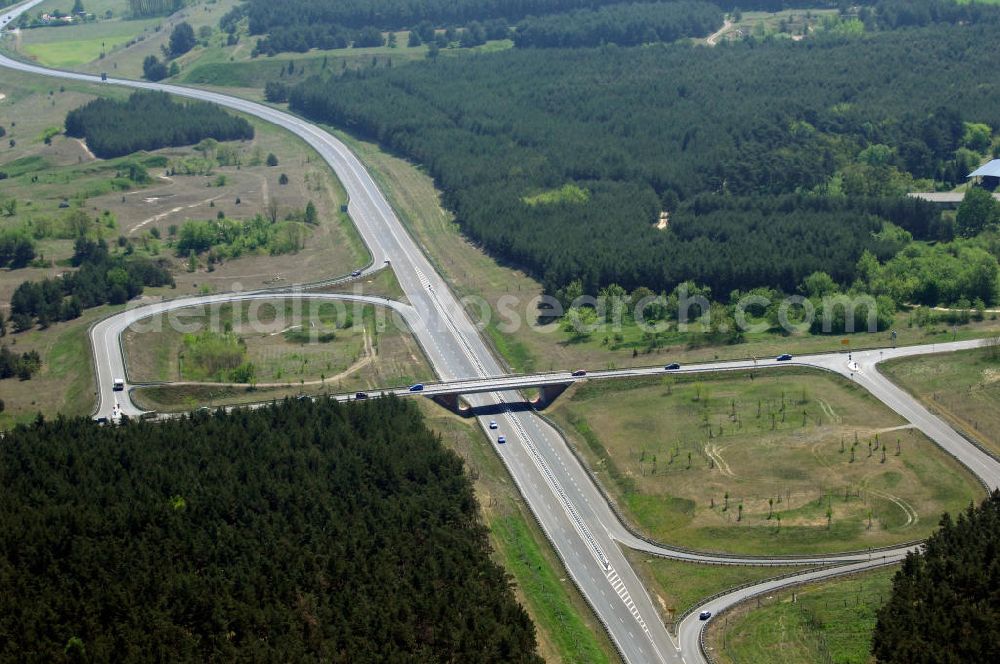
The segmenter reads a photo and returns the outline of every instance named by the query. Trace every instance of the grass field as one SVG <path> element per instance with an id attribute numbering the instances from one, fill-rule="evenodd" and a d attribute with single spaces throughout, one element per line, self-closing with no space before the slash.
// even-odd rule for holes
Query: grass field
<path id="1" fill-rule="evenodd" d="M 250 49 L 245 47 L 218 47 L 206 50 L 190 63 L 181 76 L 181 82 L 188 84 L 244 88 L 262 88 L 269 81 L 279 81 L 291 85 L 301 82 L 312 75 L 337 72 L 346 69 L 368 69 L 374 67 L 396 66 L 412 61 L 426 58 L 427 46 L 407 48 L 405 32 L 399 35 L 401 45 L 395 48 L 379 47 L 330 50 L 312 50 L 305 54 L 284 53 L 268 57 L 249 58 Z M 286 70 L 291 63 L 294 71 L 289 75 Z"/>
<path id="2" fill-rule="evenodd" d="M 445 444 L 462 456 L 473 480 L 483 520 L 489 528 L 491 543 L 498 560 L 512 576 L 516 594 L 536 625 L 540 653 L 546 662 L 590 664 L 620 661 L 604 630 L 566 573 L 565 569 L 540 530 L 502 463 L 481 432 L 467 421 L 452 415 L 427 400 L 420 400 L 429 426 L 440 434 Z"/>
<path id="3" fill-rule="evenodd" d="M 252 51 L 258 37 L 241 32 L 238 44 L 227 44 L 227 36 L 218 29 L 218 22 L 239 0 L 196 1 L 172 16 L 138 20 L 127 18 L 127 0 L 95 0 L 84 5 L 99 17 L 98 22 L 21 31 L 16 49 L 27 56 L 44 64 L 95 73 L 103 71 L 116 75 L 137 78 L 141 76 L 143 59 L 149 55 L 161 56 L 160 47 L 166 44 L 171 30 L 178 22 L 187 21 L 198 33 L 205 25 L 214 31 L 190 52 L 176 59 L 182 73 L 176 78 L 179 82 L 211 87 L 262 88 L 266 82 L 274 80 L 296 83 L 315 73 L 394 66 L 427 58 L 427 46 L 407 47 L 408 31 L 396 32 L 397 46 L 324 50 L 314 49 L 305 54 L 283 53 L 273 56 L 252 57 Z M 470 49 L 443 49 L 440 57 L 457 57 L 513 47 L 511 40 L 499 40 Z M 58 0 L 42 4 L 41 9 L 63 8 Z M 103 17 L 107 9 L 113 11 L 110 20 Z M 294 68 L 292 73 L 285 74 L 290 62 Z"/>
<path id="4" fill-rule="evenodd" d="M 54 266 L 0 273 L 0 296 L 5 300 L 20 281 L 59 273 L 59 263 L 72 253 L 72 236 L 61 231 L 64 220 L 79 209 L 103 220 L 91 229 L 111 243 L 122 237 L 139 252 L 174 261 L 178 289 L 166 294 L 243 289 L 305 282 L 346 273 L 368 262 L 368 253 L 349 218 L 339 210 L 346 196 L 338 180 L 318 155 L 297 138 L 266 123 L 251 119 L 257 133 L 252 141 L 224 143 L 211 152 L 198 152 L 191 147 L 163 149 L 147 155 L 106 161 L 93 158 L 81 141 L 56 134 L 49 146 L 40 138 L 48 127 L 60 128 L 67 112 L 93 98 L 92 92 L 120 96 L 126 93 L 111 87 L 57 86 L 12 71 L 0 85 L 7 98 L 0 102 L 0 122 L 16 145 L 0 148 L 0 168 L 10 176 L 3 184 L 3 196 L 18 200 L 16 214 L 0 218 L 3 229 L 26 228 L 39 240 L 39 249 Z M 209 267 L 202 256 L 194 272 L 189 272 L 185 261 L 174 254 L 172 231 L 189 219 L 211 219 L 222 213 L 229 219 L 246 220 L 273 207 L 279 220 L 302 209 L 310 199 L 317 208 L 319 224 L 302 228 L 304 247 L 295 254 L 246 256 Z M 121 163 L 137 160 L 145 164 L 152 180 L 147 184 L 134 183 L 117 173 Z M 263 157 L 273 152 L 280 165 L 267 168 Z M 216 158 L 226 150 L 235 157 L 222 166 Z M 286 185 L 278 184 L 282 173 L 289 177 Z"/>
<path id="5" fill-rule="evenodd" d="M 150 54 L 162 58 L 160 47 L 167 44 L 170 32 L 177 23 L 187 20 L 197 32 L 202 26 L 210 26 L 215 31 L 208 42 L 221 44 L 223 39 L 218 30 L 218 19 L 236 4 L 239 0 L 219 0 L 215 2 L 196 1 L 172 16 L 133 20 L 128 17 L 128 2 L 124 0 L 96 0 L 83 3 L 87 10 L 97 15 L 97 21 L 67 26 L 22 30 L 14 45 L 15 50 L 43 64 L 93 73 L 105 71 L 112 75 L 139 78 L 142 72 L 142 60 Z M 194 51 L 178 59 L 179 66 L 184 66 L 206 48 L 198 46 Z M 54 0 L 40 5 L 39 10 L 55 8 L 68 9 L 60 0 Z M 107 10 L 112 12 L 111 18 L 104 17 Z"/>
<path id="6" fill-rule="evenodd" d="M 842 579 L 836 579 L 799 587 L 762 598 L 759 606 L 755 600 L 713 619 L 708 628 L 707 644 L 719 664 L 813 664 L 821 661 L 842 664 L 867 664 L 874 661 L 870 651 L 877 610 L 889 596 L 895 568 L 888 568 Z"/>
<path id="7" fill-rule="evenodd" d="M 795 566 L 763 567 L 708 565 L 690 563 L 650 556 L 641 552 L 625 549 L 627 557 L 649 591 L 665 623 L 670 627 L 686 611 L 698 605 L 700 601 L 714 594 L 745 584 L 765 580 L 804 569 Z"/>
<path id="8" fill-rule="evenodd" d="M 760 554 L 785 554 L 864 549 L 923 538 L 933 529 L 941 512 L 962 509 L 983 490 L 965 470 L 913 428 L 900 428 L 905 422 L 851 382 L 825 373 L 798 369 L 734 375 L 681 376 L 594 383 L 571 389 L 549 410 L 630 520 L 654 539 L 699 549 Z"/>
<path id="9" fill-rule="evenodd" d="M 342 392 L 374 386 L 404 385 L 432 378 L 434 374 L 423 358 L 422 351 L 406 330 L 399 329 L 385 308 L 329 302 L 278 300 L 271 302 L 257 301 L 187 309 L 148 319 L 127 330 L 123 338 L 131 383 L 194 381 L 199 382 L 236 382 L 227 370 L 246 362 L 253 366 L 257 387 L 319 383 L 319 387 Z"/>
<path id="10" fill-rule="evenodd" d="M 953 353 L 896 360 L 880 365 L 883 372 L 908 391 L 916 396 L 930 409 L 941 416 L 952 426 L 983 445 L 995 456 L 1000 456 L 1000 353 L 994 347 Z"/>
<path id="11" fill-rule="evenodd" d="M 190 148 L 169 149 L 136 158 L 147 165 L 153 183 L 142 185 L 120 178 L 119 165 L 129 159 L 97 161 L 80 141 L 57 134 L 48 145 L 41 139 L 47 128 L 61 126 L 67 112 L 94 98 L 94 93 L 122 96 L 128 93 L 114 88 L 44 80 L 6 71 L 0 85 L 0 124 L 8 130 L 0 150 L 0 169 L 9 175 L 0 189 L 0 198 L 14 197 L 18 204 L 14 215 L 0 217 L 0 231 L 22 230 L 33 235 L 42 258 L 37 267 L 0 271 L 0 301 L 7 302 L 20 282 L 54 276 L 68 269 L 74 236 L 65 234 L 68 216 L 81 210 L 97 221 L 88 228 L 88 234 L 102 237 L 116 248 L 120 237 L 138 253 L 173 261 L 177 288 L 147 289 L 147 298 L 170 297 L 193 292 L 212 292 L 305 282 L 343 274 L 371 260 L 352 223 L 339 209 L 346 197 L 336 178 L 316 154 L 297 138 L 257 121 L 255 141 L 222 145 L 243 153 L 241 165 L 213 166 L 210 174 L 163 176 L 168 167 L 153 164 L 181 164 L 204 156 Z M 316 204 L 320 224 L 308 230 L 305 247 L 296 254 L 247 256 L 215 265 L 210 272 L 203 258 L 191 273 L 182 258 L 175 257 L 169 230 L 189 218 L 208 219 L 223 211 L 228 218 L 245 219 L 265 210 L 266 202 L 275 201 L 282 217 L 311 199 Z M 59 411 L 86 415 L 92 406 L 89 344 L 81 327 L 75 351 L 58 354 L 59 341 L 82 320 L 21 334 L 9 334 L 3 341 L 15 350 L 37 348 L 43 357 L 43 370 L 32 382 L 2 381 L 0 394 L 7 406 L 0 422 L 7 424 L 33 417 L 38 410 L 49 416 Z M 400 290 L 390 274 L 382 273 L 356 284 L 361 292 L 395 295 Z M 280 160 L 274 169 L 257 163 L 257 156 L 273 152 Z M 278 185 L 281 172 L 289 176 L 289 185 Z M 84 317 L 88 321 L 107 310 L 98 309 Z M 50 362 L 56 362 L 64 368 L 50 368 Z"/>
<path id="12" fill-rule="evenodd" d="M 162 22 L 161 18 L 140 19 L 132 20 L 127 16 L 128 4 L 126 0 L 89 0 L 84 3 L 85 10 L 96 17 L 95 21 L 81 22 L 66 26 L 44 27 L 22 30 L 18 38 L 21 51 L 44 65 L 65 68 L 74 68 L 99 59 L 102 53 L 107 54 L 122 48 L 126 43 L 137 38 L 145 39 L 154 36 Z M 66 3 L 59 0 L 47 0 L 36 7 L 28 14 L 35 16 L 55 10 L 67 11 L 73 3 Z"/>
<path id="13" fill-rule="evenodd" d="M 23 52 L 41 64 L 58 68 L 73 68 L 100 59 L 101 54 L 122 48 L 125 44 L 140 35 L 153 34 L 156 26 L 161 23 L 161 19 L 152 19 L 128 21 L 118 19 L 78 25 L 46 28 L 36 28 L 22 31 L 21 40 L 21 48 Z"/>
<path id="14" fill-rule="evenodd" d="M 0 430 L 7 429 L 16 424 L 30 422 L 39 412 L 49 418 L 59 413 L 71 416 L 90 415 L 96 402 L 88 329 L 92 322 L 119 308 L 102 307 L 86 311 L 81 318 L 70 322 L 54 324 L 46 330 L 33 330 L 15 335 L 9 332 L 1 341 L 17 354 L 35 350 L 42 356 L 42 368 L 30 381 L 21 381 L 16 378 L 0 379 L 0 398 L 4 403 L 4 409 L 0 416 Z"/>

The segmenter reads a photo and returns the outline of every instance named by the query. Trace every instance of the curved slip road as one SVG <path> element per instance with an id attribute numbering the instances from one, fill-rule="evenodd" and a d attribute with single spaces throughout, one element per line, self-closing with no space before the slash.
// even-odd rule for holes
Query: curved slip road
<path id="1" fill-rule="evenodd" d="M 495 441 L 498 434 L 505 435 L 509 443 L 495 447 L 571 576 L 604 625 L 626 662 L 702 662 L 700 651 L 691 647 L 682 628 L 680 648 L 670 639 L 648 595 L 618 547 L 618 542 L 652 553 L 709 562 L 741 562 L 739 557 L 706 555 L 663 548 L 636 537 L 624 527 L 566 445 L 560 434 L 542 419 L 530 413 L 506 409 L 506 404 L 523 400 L 500 379 L 495 391 L 470 395 L 467 399 L 472 407 L 489 406 L 502 412 L 499 431 L 488 430 L 488 417 L 477 418 L 485 434 Z M 484 378 L 501 379 L 504 373 L 459 302 L 406 231 L 360 161 L 335 137 L 308 122 L 268 106 L 208 91 L 140 81 L 109 79 L 106 84 L 162 91 L 227 107 L 259 118 L 291 131 L 312 146 L 334 170 L 350 196 L 349 211 L 377 266 L 390 261 L 410 305 L 395 305 L 374 297 L 371 303 L 387 305 L 403 315 L 442 381 Z M 998 486 L 997 463 L 971 446 L 939 420 L 877 373 L 874 367 L 879 358 L 856 353 L 856 380 L 965 463 L 989 486 Z M 290 290 L 188 298 L 134 309 L 102 321 L 91 330 L 99 383 L 99 416 L 112 416 L 115 402 L 110 378 L 122 376 L 120 334 L 128 324 L 150 315 L 188 306 L 237 299 L 272 299 L 289 296 Z M 100 84 L 100 77 L 47 69 L 0 56 L 0 66 L 39 75 Z M 852 373 L 841 356 L 818 356 L 797 363 L 829 369 L 847 375 Z M 42 1 L 33 0 L 0 14 L 0 28 Z M 875 563 L 859 560 L 858 554 L 847 554 L 839 559 L 862 568 Z M 745 558 L 745 563 L 786 564 L 787 559 Z M 689 370 L 723 370 L 725 362 L 689 368 Z M 829 557 L 800 560 L 804 563 L 831 562 Z M 330 295 L 323 297 L 351 300 L 352 296 Z M 137 411 L 131 404 L 122 404 L 127 413 Z"/>
<path id="2" fill-rule="evenodd" d="M 90 331 L 98 389 L 99 406 L 95 417 L 138 416 L 143 413 L 128 397 L 119 398 L 119 394 L 127 394 L 132 385 L 128 381 L 124 354 L 121 339 L 127 329 L 132 328 L 140 331 L 143 324 L 151 329 L 164 323 L 164 317 L 170 324 L 170 315 L 180 310 L 196 308 L 204 311 L 213 306 L 227 303 L 253 301 L 273 301 L 294 297 L 306 300 L 353 302 L 388 307 L 399 315 L 406 326 L 419 320 L 413 307 L 381 297 L 335 293 L 275 292 L 268 291 L 239 294 L 226 293 L 209 296 L 185 297 L 127 309 L 123 312 L 104 318 L 93 325 Z M 113 380 L 118 378 L 125 380 L 124 390 L 120 393 L 113 390 Z"/>
<path id="3" fill-rule="evenodd" d="M 680 659 L 647 594 L 608 531 L 591 519 L 592 513 L 581 499 L 581 491 L 589 491 L 590 499 L 604 504 L 581 467 L 574 461 L 557 432 L 531 413 L 508 411 L 498 418 L 509 443 L 498 447 L 499 454 L 569 572 L 623 656 L 629 662 L 676 662 Z M 414 312 L 413 332 L 442 380 L 503 375 L 502 369 L 453 294 L 406 231 L 362 164 L 340 141 L 311 123 L 261 104 L 206 91 L 140 81 L 109 79 L 106 84 L 169 92 L 179 96 L 211 102 L 258 117 L 293 132 L 313 147 L 333 168 L 349 195 L 349 212 L 378 266 L 389 259 Z M 101 383 L 98 416 L 114 416 L 113 392 L 108 399 L 111 358 L 120 354 L 112 323 L 101 329 L 94 350 Z M 80 73 L 56 71 L 0 56 L 0 66 L 33 74 L 100 84 L 100 77 Z M 518 394 L 497 392 L 470 397 L 470 405 L 502 407 L 505 403 L 522 400 Z M 33 0 L 0 14 L 0 25 L 5 25 L 42 1 Z M 490 434 L 486 418 L 479 418 L 485 433 Z M 142 317 L 143 309 L 136 309 L 129 315 Z"/>

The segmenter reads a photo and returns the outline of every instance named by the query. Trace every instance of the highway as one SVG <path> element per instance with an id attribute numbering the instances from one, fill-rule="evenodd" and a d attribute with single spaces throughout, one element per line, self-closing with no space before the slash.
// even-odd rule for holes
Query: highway
<path id="1" fill-rule="evenodd" d="M 663 626 L 649 596 L 619 548 L 620 544 L 660 555 L 707 562 L 762 564 L 787 564 L 787 558 L 753 558 L 682 551 L 648 542 L 628 531 L 559 434 L 546 420 L 531 412 L 505 406 L 524 400 L 516 389 L 539 381 L 570 382 L 577 379 L 564 373 L 509 378 L 450 289 L 405 229 L 361 162 L 336 137 L 306 121 L 270 107 L 221 94 L 177 86 L 111 78 L 104 84 L 156 90 L 214 103 L 257 117 L 293 132 L 313 147 L 334 170 L 349 195 L 349 213 L 373 257 L 371 270 L 390 262 L 409 303 L 405 304 L 361 296 L 274 291 L 192 297 L 133 308 L 97 323 L 91 332 L 98 385 L 98 417 L 114 416 L 118 407 L 127 415 L 140 412 L 127 398 L 118 405 L 111 379 L 125 376 L 120 337 L 127 326 L 157 313 L 239 299 L 273 299 L 277 297 L 303 297 L 361 301 L 390 307 L 406 321 L 443 385 L 427 385 L 424 394 L 449 394 L 467 387 L 469 405 L 501 413 L 477 417 L 484 434 L 495 443 L 497 435 L 504 435 L 508 443 L 494 447 L 575 582 L 627 662 L 703 662 L 697 643 L 697 631 L 683 623 L 678 646 Z M 975 342 L 854 353 L 850 366 L 844 353 L 796 358 L 792 363 L 830 370 L 852 378 L 958 458 L 990 487 L 1000 485 L 1000 466 L 883 377 L 874 367 L 880 360 L 911 354 L 946 351 L 973 346 Z M 34 74 L 102 84 L 99 77 L 47 69 L 0 56 L 0 66 Z M 800 563 L 814 565 L 834 562 L 862 567 L 876 564 L 861 553 L 799 558 Z M 587 379 L 664 373 L 663 367 L 615 372 L 594 372 Z M 681 371 L 739 370 L 749 366 L 736 362 L 683 367 Z M 32 0 L 1 15 L 4 23 L 41 2 Z M 497 432 L 487 429 L 490 418 L 500 422 Z M 752 588 L 737 592 L 733 599 L 754 593 Z M 758 362 L 757 367 L 780 364 L 771 360 Z M 898 557 L 904 548 L 881 554 Z M 813 570 L 810 574 L 829 575 L 831 570 Z M 727 600 L 720 597 L 713 606 L 720 608 Z"/>
<path id="2" fill-rule="evenodd" d="M 681 660 L 648 595 L 607 529 L 595 520 L 587 500 L 607 506 L 556 430 L 529 412 L 508 412 L 497 418 L 508 441 L 497 451 L 573 579 L 627 662 L 677 662 Z M 303 138 L 332 167 L 349 195 L 349 213 L 378 266 L 389 259 L 413 312 L 411 329 L 441 380 L 462 379 L 503 375 L 502 369 L 455 296 L 406 231 L 363 165 L 338 139 L 308 122 L 267 106 L 224 95 L 184 87 L 110 78 L 105 84 L 162 91 L 218 104 L 268 121 Z M 114 417 L 114 394 L 105 386 L 120 353 L 119 324 L 106 322 L 93 339 L 96 363 L 101 382 L 97 417 Z M 48 69 L 0 56 L 0 66 L 38 75 L 101 84 L 100 77 Z M 516 393 L 493 392 L 470 396 L 471 405 L 501 407 L 506 402 L 522 400 Z M 2 14 L 4 23 L 41 2 L 32 0 Z M 479 418 L 484 432 L 489 434 L 486 418 Z M 134 309 L 128 316 L 142 316 L 142 309 Z"/>

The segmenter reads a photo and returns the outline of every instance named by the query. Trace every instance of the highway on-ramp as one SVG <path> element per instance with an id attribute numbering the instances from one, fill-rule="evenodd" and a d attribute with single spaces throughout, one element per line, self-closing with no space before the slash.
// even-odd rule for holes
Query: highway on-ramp
<path id="1" fill-rule="evenodd" d="M 508 442 L 497 450 L 567 569 L 625 659 L 630 662 L 680 661 L 675 647 L 659 619 L 650 598 L 607 529 L 593 520 L 593 513 L 581 499 L 580 487 L 589 488 L 593 499 L 604 505 L 584 471 L 568 452 L 560 435 L 541 419 L 527 412 L 508 411 L 498 418 Z M 407 232 L 361 162 L 336 137 L 306 121 L 262 104 L 191 88 L 111 78 L 103 84 L 164 91 L 181 96 L 210 102 L 257 117 L 293 132 L 314 148 L 335 171 L 349 195 L 349 213 L 378 265 L 389 259 L 413 312 L 412 330 L 438 375 L 445 380 L 503 375 L 502 369 L 455 296 Z M 57 71 L 0 56 L 0 65 L 32 74 L 102 84 L 100 77 L 73 72 Z M 497 392 L 470 396 L 471 405 L 503 407 L 504 402 L 521 400 L 518 394 Z M 114 416 L 114 402 L 106 399 L 107 376 L 98 369 L 103 378 L 98 416 Z M 4 24 L 41 2 L 33 0 L 1 14 Z M 96 350 L 95 361 L 100 363 L 115 355 L 116 336 L 109 349 Z M 479 418 L 484 431 L 490 435 L 485 419 Z"/>
<path id="2" fill-rule="evenodd" d="M 390 303 L 381 298 L 311 293 L 304 296 L 363 301 L 390 307 L 404 318 L 443 383 L 486 379 L 496 381 L 495 389 L 468 394 L 470 406 L 489 408 L 501 415 L 478 417 L 481 428 L 493 443 L 503 434 L 508 443 L 494 446 L 565 566 L 627 662 L 702 662 L 701 651 L 690 645 L 690 629 L 681 631 L 680 647 L 670 638 L 649 596 L 619 548 L 620 544 L 662 555 L 705 561 L 739 562 L 738 557 L 709 555 L 680 551 L 648 542 L 627 530 L 559 433 L 542 418 L 528 411 L 507 408 L 507 404 L 523 401 L 462 306 L 407 232 L 363 165 L 340 140 L 309 122 L 269 106 L 213 92 L 171 85 L 110 78 L 105 84 L 156 90 L 213 103 L 260 118 L 290 131 L 310 144 L 332 167 L 349 195 L 349 213 L 373 257 L 372 270 L 390 262 L 409 303 Z M 855 353 L 850 366 L 843 355 L 813 356 L 795 362 L 847 374 L 953 454 L 990 486 L 1000 485 L 1000 470 L 995 460 L 979 451 L 876 371 L 875 365 L 883 355 Z M 103 320 L 92 329 L 99 398 L 97 416 L 113 416 L 117 394 L 111 388 L 111 378 L 124 377 L 120 335 L 128 325 L 148 316 L 188 306 L 240 299 L 257 299 L 299 296 L 290 290 L 186 298 L 135 308 Z M 38 75 L 102 84 L 98 76 L 49 69 L 0 56 L 0 66 Z M 876 564 L 857 553 L 834 557 L 837 562 L 863 567 Z M 0 15 L 4 25 L 42 0 L 32 0 Z M 746 559 L 757 565 L 787 563 L 786 559 Z M 884 350 L 885 357 L 930 350 Z M 814 564 L 832 562 L 829 556 L 799 561 Z M 708 370 L 728 368 L 711 364 L 684 370 Z M 139 412 L 129 401 L 123 400 L 124 413 Z M 499 430 L 488 430 L 488 419 L 499 420 Z M 903 549 L 882 553 L 899 556 Z"/>

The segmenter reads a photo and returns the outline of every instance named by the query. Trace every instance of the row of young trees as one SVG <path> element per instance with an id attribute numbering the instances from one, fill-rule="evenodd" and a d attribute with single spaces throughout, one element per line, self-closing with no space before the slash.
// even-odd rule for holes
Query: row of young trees
<path id="1" fill-rule="evenodd" d="M 630 292 L 616 283 L 603 288 L 593 297 L 587 293 L 581 281 L 575 280 L 554 293 L 562 311 L 552 308 L 540 311 L 540 322 L 559 320 L 561 329 L 572 338 L 580 339 L 617 330 L 622 324 L 639 323 L 645 327 L 646 342 L 655 348 L 662 340 L 662 336 L 683 325 L 699 333 L 703 341 L 716 344 L 735 344 L 743 341 L 748 330 L 786 334 L 797 331 L 808 331 L 814 334 L 841 334 L 846 332 L 887 330 L 893 323 L 897 309 L 895 301 L 885 294 L 873 296 L 868 292 L 854 288 L 844 291 L 827 273 L 817 271 L 805 277 L 794 291 L 786 292 L 764 287 L 720 293 L 693 281 L 683 282 L 669 292 L 657 293 L 643 286 Z"/>
<path id="2" fill-rule="evenodd" d="M 257 41 L 252 52 L 254 56 L 261 55 L 274 55 L 281 52 L 305 52 L 312 48 L 329 49 L 344 49 L 352 46 L 356 48 L 384 46 L 386 40 L 380 29 L 370 26 L 359 29 L 353 29 L 331 24 L 298 24 L 289 26 L 277 26 L 265 37 Z"/>
<path id="3" fill-rule="evenodd" d="M 957 153 L 965 149 L 967 120 L 1000 128 L 1000 105 L 990 86 L 991 54 L 981 47 L 997 29 L 994 23 L 875 33 L 860 39 L 831 38 L 761 44 L 752 41 L 711 49 L 669 45 L 638 49 L 519 49 L 473 58 L 452 58 L 388 70 L 352 72 L 328 80 L 313 77 L 288 95 L 294 110 L 378 141 L 428 167 L 465 232 L 499 258 L 530 269 L 551 292 L 580 277 L 590 293 L 610 283 L 665 291 L 692 277 L 720 292 L 761 285 L 791 291 L 811 272 L 822 269 L 846 286 L 856 279 L 856 264 L 866 249 L 885 261 L 901 244 L 881 237 L 889 220 L 918 239 L 948 239 L 954 231 L 935 214 L 900 202 L 893 211 L 859 208 L 842 194 L 854 181 L 852 168 L 868 179 L 935 177 L 950 184 L 963 175 L 955 166 Z M 568 183 L 589 193 L 585 202 L 538 195 L 560 190 Z M 667 229 L 655 228 L 663 210 L 670 213 Z M 898 196 L 905 188 L 887 187 L 884 192 Z M 782 199 L 797 190 L 814 195 Z"/>
<path id="4" fill-rule="evenodd" d="M 207 138 L 223 141 L 253 139 L 254 129 L 247 120 L 229 114 L 217 106 L 203 102 L 180 102 L 161 92 L 135 92 L 125 102 L 102 97 L 68 113 L 65 124 L 67 135 L 86 139 L 88 146 L 95 155 L 102 158 L 120 157 L 142 150 L 154 150 L 170 146 L 193 145 Z"/>
<path id="5" fill-rule="evenodd" d="M 101 427 L 85 419 L 58 419 L 14 428 L 0 446 L 0 480 L 6 491 L 0 506 L 0 529 L 17 536 L 0 537 L 0 660 L 19 661 L 29 652 L 40 661 L 254 661 L 539 663 L 533 625 L 513 595 L 508 575 L 491 557 L 490 546 L 462 460 L 425 426 L 415 404 L 389 398 L 348 405 L 293 400 L 266 408 L 204 414 L 163 422 Z"/>
<path id="6" fill-rule="evenodd" d="M 105 242 L 81 238 L 76 241 L 72 263 L 80 269 L 55 278 L 49 278 L 39 281 L 25 281 L 16 288 L 11 298 L 11 318 L 15 331 L 20 332 L 31 328 L 36 322 L 44 327 L 56 320 L 69 320 L 79 317 L 83 310 L 105 304 L 122 304 L 141 294 L 145 286 L 158 286 L 173 285 L 174 280 L 166 266 L 161 262 L 155 263 L 146 258 L 111 255 Z"/>

